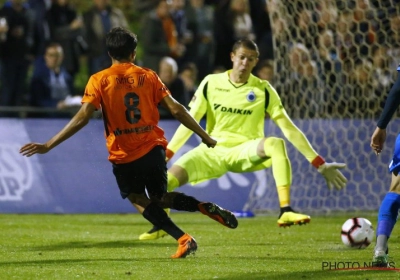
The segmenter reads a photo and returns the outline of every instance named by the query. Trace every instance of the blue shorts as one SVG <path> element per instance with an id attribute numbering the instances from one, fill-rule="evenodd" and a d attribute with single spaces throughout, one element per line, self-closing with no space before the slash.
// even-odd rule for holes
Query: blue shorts
<path id="1" fill-rule="evenodd" d="M 389 172 L 392 173 L 400 173 L 399 170 L 400 172 L 400 134 L 399 134 L 396 139 L 395 145 L 394 152 L 392 160 L 389 165 Z"/>

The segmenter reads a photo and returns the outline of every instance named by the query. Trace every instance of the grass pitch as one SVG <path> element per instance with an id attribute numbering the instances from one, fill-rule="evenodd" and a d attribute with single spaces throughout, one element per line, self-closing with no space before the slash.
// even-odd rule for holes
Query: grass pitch
<path id="1" fill-rule="evenodd" d="M 199 213 L 173 213 L 172 218 L 183 229 L 195 237 L 199 247 L 195 256 L 189 256 L 185 259 L 169 259 L 178 247 L 174 238 L 168 237 L 153 241 L 138 241 L 138 235 L 150 228 L 148 222 L 138 214 L 70 215 L 26 215 L 0 214 L 0 279 L 153 279 L 227 279 L 231 280 L 276 279 L 400 279 L 400 266 L 399 235 L 396 227 L 390 241 L 390 253 L 392 264 L 397 269 L 380 271 L 353 268 L 367 268 L 371 261 L 373 244 L 365 250 L 348 249 L 341 243 L 340 234 L 341 225 L 349 218 L 360 214 L 313 216 L 310 224 L 305 226 L 294 226 L 284 229 L 276 225 L 277 216 L 259 216 L 239 219 L 239 227 L 234 230 L 223 227 L 214 221 Z M 376 226 L 376 213 L 362 214 Z M 352 268 L 336 271 L 335 268 Z"/>

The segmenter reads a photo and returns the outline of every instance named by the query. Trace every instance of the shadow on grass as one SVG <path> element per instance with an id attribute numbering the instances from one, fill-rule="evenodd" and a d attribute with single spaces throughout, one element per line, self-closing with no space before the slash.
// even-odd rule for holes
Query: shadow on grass
<path id="1" fill-rule="evenodd" d="M 267 279 L 270 280 L 290 280 L 313 279 L 329 279 L 374 279 L 400 279 L 400 272 L 397 270 L 387 270 L 383 271 L 367 270 L 349 270 L 345 271 L 325 270 L 316 271 L 296 272 L 279 273 L 269 272 L 267 268 L 265 272 L 259 272 L 255 273 L 249 272 L 242 274 L 235 273 L 234 275 L 224 276 L 218 276 L 218 280 L 240 280 L 244 279 L 261 280 Z"/>
<path id="2" fill-rule="evenodd" d="M 131 263 L 132 262 L 139 262 L 141 263 L 149 261 L 149 258 L 141 257 L 139 256 L 135 258 L 118 258 L 96 259 L 92 258 L 88 259 L 52 259 L 40 260 L 20 261 L 0 262 L 0 267 L 5 266 L 15 265 L 20 266 L 38 266 L 38 267 L 50 265 L 67 265 L 72 264 L 95 263 L 104 263 L 108 265 L 110 262 L 114 262 L 118 263 L 125 262 Z M 155 258 L 151 257 L 151 261 L 164 262 L 171 262 L 171 260 L 165 257 Z"/>
<path id="3" fill-rule="evenodd" d="M 41 246 L 33 247 L 29 248 L 29 251 L 59 251 L 66 250 L 96 248 L 96 249 L 119 248 L 160 248 L 165 247 L 178 246 L 175 240 L 171 239 L 170 242 L 166 243 L 141 241 L 137 240 L 131 241 L 118 241 L 100 242 L 78 241 L 61 243 L 45 246 Z"/>

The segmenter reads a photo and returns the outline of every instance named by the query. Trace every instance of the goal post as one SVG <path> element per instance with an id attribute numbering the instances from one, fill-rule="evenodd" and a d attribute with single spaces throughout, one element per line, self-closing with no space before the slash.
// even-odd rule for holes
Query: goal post
<path id="1" fill-rule="evenodd" d="M 291 144 L 287 142 L 288 151 L 293 171 L 293 183 L 291 189 L 291 205 L 296 209 L 307 212 L 356 211 L 377 210 L 383 197 L 389 189 L 390 175 L 387 169 L 393 150 L 395 138 L 399 132 L 400 123 L 397 119 L 393 120 L 387 130 L 387 141 L 382 154 L 377 158 L 369 146 L 371 136 L 376 126 L 376 122 L 388 93 L 396 75 L 396 68 L 400 60 L 400 23 L 399 4 L 395 1 L 366 0 L 362 1 L 302 0 L 285 1 L 279 0 L 270 0 L 268 4 L 274 40 L 274 80 L 270 82 L 277 90 L 288 113 L 295 123 L 306 135 L 316 150 L 328 161 L 344 162 L 348 165 L 343 171 L 349 181 L 345 190 L 337 191 L 328 189 L 323 178 Z M 260 189 L 257 175 L 244 210 L 265 211 L 278 209 L 279 205 L 271 170 L 265 170 L 268 180 L 267 187 Z M 266 134 L 284 137 L 278 128 L 267 119 Z"/>

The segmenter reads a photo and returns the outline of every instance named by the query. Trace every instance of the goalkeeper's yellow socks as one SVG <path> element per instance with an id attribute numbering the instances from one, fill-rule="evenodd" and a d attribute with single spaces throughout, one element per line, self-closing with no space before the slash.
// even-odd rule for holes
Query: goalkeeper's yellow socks
<path id="1" fill-rule="evenodd" d="M 277 191 L 279 200 L 280 208 L 291 205 L 290 204 L 290 186 L 288 185 L 286 186 L 277 186 Z"/>

